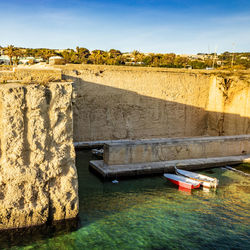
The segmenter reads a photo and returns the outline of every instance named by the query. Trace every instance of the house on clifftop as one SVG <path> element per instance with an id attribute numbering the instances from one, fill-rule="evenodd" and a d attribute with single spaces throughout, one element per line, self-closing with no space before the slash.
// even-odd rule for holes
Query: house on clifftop
<path id="1" fill-rule="evenodd" d="M 52 56 L 54 57 L 50 57 L 49 60 L 49 64 L 52 65 L 65 65 L 65 61 L 63 57 L 57 56 Z"/>

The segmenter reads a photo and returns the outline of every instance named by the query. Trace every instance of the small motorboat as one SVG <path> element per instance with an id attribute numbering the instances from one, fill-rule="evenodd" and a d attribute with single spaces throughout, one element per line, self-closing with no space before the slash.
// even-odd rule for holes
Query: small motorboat
<path id="1" fill-rule="evenodd" d="M 175 172 L 181 176 L 187 177 L 193 180 L 200 182 L 201 185 L 206 188 L 215 188 L 217 187 L 219 182 L 218 179 L 210 177 L 209 177 L 205 175 L 200 174 L 188 171 L 179 169 L 175 167 Z"/>
<path id="2" fill-rule="evenodd" d="M 173 183 L 179 186 L 179 187 L 191 190 L 192 189 L 201 187 L 200 186 L 200 182 L 193 180 L 183 176 L 172 174 L 164 174 L 164 177 L 171 181 Z"/>
<path id="3" fill-rule="evenodd" d="M 227 169 L 238 173 L 242 175 L 249 176 L 250 176 L 250 174 L 244 172 L 229 166 L 225 166 L 225 169 Z"/>
<path id="4" fill-rule="evenodd" d="M 104 153 L 104 149 L 92 149 L 92 154 L 98 157 L 102 158 Z"/>

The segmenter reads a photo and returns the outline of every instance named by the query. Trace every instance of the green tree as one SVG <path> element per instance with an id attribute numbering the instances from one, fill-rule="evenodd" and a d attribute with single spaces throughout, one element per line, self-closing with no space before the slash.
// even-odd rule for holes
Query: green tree
<path id="1" fill-rule="evenodd" d="M 5 53 L 8 57 L 9 56 L 10 61 L 10 65 L 13 65 L 13 60 L 12 59 L 15 55 L 17 48 L 14 47 L 14 45 L 10 45 L 5 49 Z"/>
<path id="2" fill-rule="evenodd" d="M 134 50 L 132 53 L 134 60 L 135 64 L 136 63 L 142 60 L 142 55 L 138 50 Z"/>
<path id="3" fill-rule="evenodd" d="M 78 63 L 87 63 L 88 61 L 89 55 L 90 57 L 90 52 L 87 48 L 81 47 L 76 47 L 76 54 L 78 58 Z"/>
<path id="4" fill-rule="evenodd" d="M 110 49 L 109 52 L 109 57 L 112 58 L 117 58 L 117 57 L 122 55 L 121 51 L 119 50 L 114 49 Z"/>
<path id="5" fill-rule="evenodd" d="M 193 69 L 203 69 L 207 67 L 206 63 L 202 61 L 197 60 L 193 60 L 187 63 L 191 66 L 192 66 Z"/>
<path id="6" fill-rule="evenodd" d="M 37 53 L 37 55 L 47 62 L 48 62 L 49 58 L 57 54 L 55 52 L 54 50 L 46 49 L 40 49 Z"/>
<path id="7" fill-rule="evenodd" d="M 13 60 L 16 65 L 19 63 L 20 57 L 23 57 L 25 54 L 23 50 L 16 48 L 14 53 Z"/>
<path id="8" fill-rule="evenodd" d="M 102 50 L 93 50 L 90 56 L 90 58 L 92 62 L 92 63 L 97 64 L 106 64 L 107 59 L 108 57 L 108 53 Z"/>

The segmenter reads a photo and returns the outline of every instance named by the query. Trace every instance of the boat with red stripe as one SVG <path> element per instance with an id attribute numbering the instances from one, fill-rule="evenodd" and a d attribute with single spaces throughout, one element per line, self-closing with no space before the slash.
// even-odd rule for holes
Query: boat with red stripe
<path id="1" fill-rule="evenodd" d="M 194 180 L 200 182 L 201 186 L 205 187 L 206 188 L 215 188 L 217 187 L 219 182 L 218 179 L 214 178 L 204 175 L 192 172 L 185 170 L 179 169 L 175 167 L 176 174 L 189 178 L 192 180 Z"/>
<path id="2" fill-rule="evenodd" d="M 183 176 L 172 174 L 164 174 L 164 177 L 168 179 L 168 180 L 182 188 L 188 189 L 192 190 L 191 189 L 199 188 L 200 186 L 200 182 L 187 178 Z"/>

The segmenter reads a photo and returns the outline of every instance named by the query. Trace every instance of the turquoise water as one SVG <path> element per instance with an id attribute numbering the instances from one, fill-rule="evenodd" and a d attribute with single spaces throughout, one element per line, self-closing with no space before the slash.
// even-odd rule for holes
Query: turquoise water
<path id="1" fill-rule="evenodd" d="M 14 249 L 143 249 L 249 249 L 250 243 L 250 230 L 249 221 L 250 196 L 249 179 L 234 172 L 219 168 L 203 171 L 206 175 L 217 177 L 220 181 L 219 188 L 215 191 L 206 192 L 202 190 L 195 190 L 191 193 L 180 191 L 171 183 L 159 176 L 124 180 L 120 180 L 118 184 L 112 184 L 111 181 L 104 182 L 88 171 L 88 163 L 92 156 L 89 151 L 78 151 L 77 156 L 77 163 L 79 179 L 80 213 L 80 220 L 78 225 L 64 225 L 34 235 L 24 236 L 20 233 L 21 240 L 1 244 Z M 241 170 L 249 173 L 249 166 L 241 166 Z"/>

